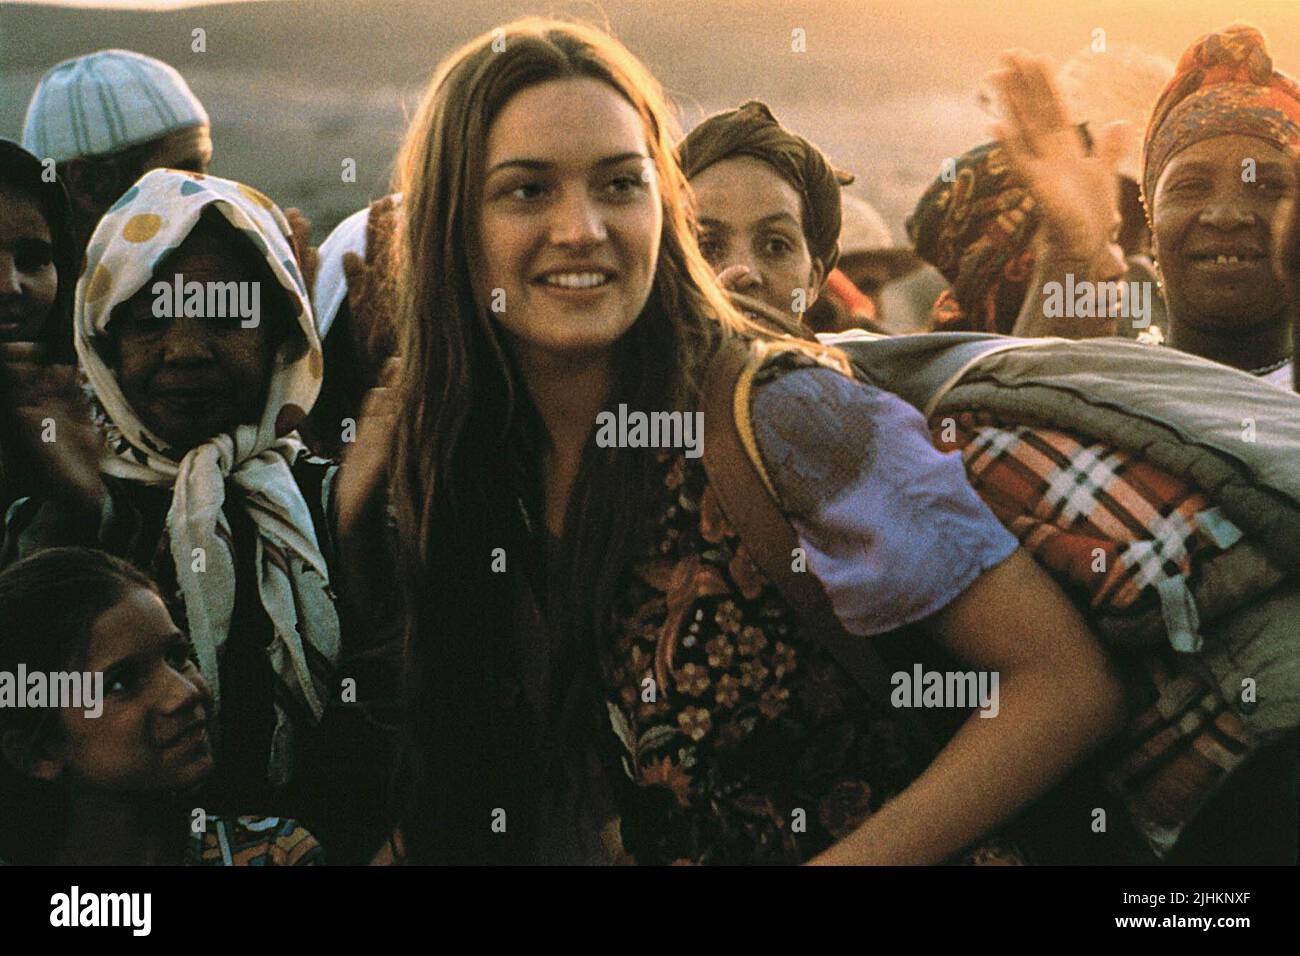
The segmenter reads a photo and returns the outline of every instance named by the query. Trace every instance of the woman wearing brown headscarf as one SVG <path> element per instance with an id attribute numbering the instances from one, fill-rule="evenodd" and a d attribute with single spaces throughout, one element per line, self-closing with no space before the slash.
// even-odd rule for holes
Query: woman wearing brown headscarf
<path id="1" fill-rule="evenodd" d="M 838 259 L 841 224 L 841 186 L 853 182 L 852 175 L 834 168 L 815 146 L 784 128 L 763 102 L 749 101 L 737 109 L 717 114 L 701 122 L 678 146 L 679 161 L 695 195 L 700 247 L 725 287 L 798 319 L 818 299 Z"/>

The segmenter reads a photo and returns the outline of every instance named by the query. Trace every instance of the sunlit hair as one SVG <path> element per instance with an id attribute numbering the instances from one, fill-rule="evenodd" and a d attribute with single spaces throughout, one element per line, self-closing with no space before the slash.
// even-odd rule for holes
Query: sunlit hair
<path id="1" fill-rule="evenodd" d="M 689 409 L 695 401 L 703 365 L 724 337 L 741 336 L 823 354 L 821 347 L 789 337 L 767 332 L 733 308 L 696 246 L 687 184 L 672 154 L 678 131 L 657 80 L 625 47 L 598 28 L 552 19 L 526 18 L 480 36 L 449 56 L 439 67 L 419 107 L 399 156 L 394 186 L 405 195 L 398 244 L 400 264 L 401 409 L 393 497 L 408 618 L 407 656 L 409 739 L 401 777 L 405 787 L 402 826 L 414 859 L 480 860 L 508 844 L 484 822 L 513 785 L 521 800 L 547 790 L 538 776 L 559 777 L 564 756 L 532 772 L 498 688 L 522 667 L 510 642 L 510 608 L 518 606 L 518 574 L 491 574 L 493 549 L 504 548 L 515 572 L 532 546 L 519 503 L 540 492 L 543 430 L 474 277 L 482 274 L 478 228 L 489 130 L 509 100 L 524 89 L 553 80 L 593 78 L 613 87 L 641 116 L 663 208 L 663 227 L 652 291 L 640 316 L 615 349 L 612 407 L 620 401 L 641 409 Z M 537 590 L 546 609 L 551 652 L 565 681 L 557 714 L 533 715 L 558 727 L 559 752 L 571 756 L 595 724 L 597 666 L 610 630 L 615 592 L 636 552 L 658 473 L 653 453 L 598 447 L 590 437 L 567 511 L 564 533 Z M 514 815 L 511 853 L 527 853 L 530 827 L 516 827 Z"/>

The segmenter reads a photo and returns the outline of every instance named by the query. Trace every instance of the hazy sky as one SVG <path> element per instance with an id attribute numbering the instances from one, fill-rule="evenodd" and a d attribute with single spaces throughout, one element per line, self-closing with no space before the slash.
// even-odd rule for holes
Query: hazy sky
<path id="1" fill-rule="evenodd" d="M 213 0 L 3 0 L 3 2 L 53 5 L 60 6 L 135 9 L 175 9 L 187 6 L 201 5 Z M 266 2 L 266 0 L 219 0 L 226 3 L 251 2 Z"/>
<path id="2" fill-rule="evenodd" d="M 116 10 L 209 7 L 209 13 L 68 13 L 69 0 L 42 17 L 28 1 L 0 0 L 0 56 L 0 136 L 20 136 L 25 107 L 40 75 L 54 63 L 107 45 L 134 49 L 163 59 L 182 71 L 210 111 L 218 144 L 215 173 L 254 182 L 284 204 L 305 207 L 328 226 L 386 189 L 391 161 L 418 97 L 437 62 L 461 42 L 525 12 L 556 11 L 604 22 L 657 74 L 689 127 L 707 114 L 755 98 L 769 103 L 783 123 L 811 139 L 859 179 L 849 190 L 878 205 L 896 233 L 944 161 L 991 137 L 989 114 L 977 106 L 977 95 L 1002 49 L 1023 46 L 1057 65 L 1086 54 L 1100 27 L 1109 45 L 1132 44 L 1174 61 L 1196 36 L 1242 19 L 1263 29 L 1278 67 L 1300 76 L 1300 0 L 306 0 L 302 3 L 245 1 L 224 10 L 188 0 L 87 0 Z M 339 184 L 339 158 L 354 157 L 365 174 L 354 187 Z M 191 50 L 191 28 L 206 24 L 212 52 Z M 792 28 L 806 29 L 807 53 L 792 57 Z M 1117 97 L 1127 89 L 1119 68 L 1108 88 Z"/>

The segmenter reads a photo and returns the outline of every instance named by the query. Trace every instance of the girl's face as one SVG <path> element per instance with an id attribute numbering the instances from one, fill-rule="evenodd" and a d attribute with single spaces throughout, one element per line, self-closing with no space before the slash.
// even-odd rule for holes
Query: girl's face
<path id="1" fill-rule="evenodd" d="M 805 238 L 801 197 L 795 188 L 766 163 L 755 157 L 739 156 L 714 163 L 692 177 L 691 187 L 697 201 L 701 251 L 718 275 L 733 269 L 728 288 L 764 302 L 778 311 L 798 315 L 816 300 L 823 276 L 822 263 L 812 257 Z"/>
<path id="2" fill-rule="evenodd" d="M 36 340 L 51 311 L 58 288 L 58 278 L 53 259 L 53 245 L 51 232 L 38 203 L 25 194 L 7 185 L 0 185 L 0 342 Z"/>
<path id="3" fill-rule="evenodd" d="M 91 628 L 85 670 L 104 673 L 102 714 L 87 718 L 83 709 L 65 709 L 61 714 L 63 733 L 41 775 L 59 779 L 80 789 L 140 794 L 187 790 L 203 782 L 213 770 L 213 757 L 206 726 L 211 700 L 209 689 L 192 658 L 189 640 L 178 630 L 157 594 L 138 587 L 97 618 Z"/>
<path id="4" fill-rule="evenodd" d="M 242 423 L 257 423 L 264 408 L 274 352 L 271 330 L 275 283 L 248 257 L 239 254 L 228 240 L 207 227 L 194 230 L 132 298 L 119 307 L 107 329 L 116 343 L 116 373 L 124 396 L 143 424 L 180 454 Z M 227 309 L 228 315 L 159 317 L 155 312 L 154 282 L 162 281 L 172 287 L 178 274 L 184 283 L 236 283 L 249 292 L 257 285 L 262 311 L 255 326 L 245 328 L 237 309 Z"/>
<path id="5" fill-rule="evenodd" d="M 656 173 L 640 115 L 616 90 L 599 80 L 583 78 L 548 81 L 526 89 L 511 98 L 490 127 L 480 209 L 479 272 L 474 281 L 479 304 L 496 319 L 515 348 L 531 355 L 567 359 L 592 357 L 606 351 L 633 326 L 648 298 L 655 275 L 663 217 Z"/>

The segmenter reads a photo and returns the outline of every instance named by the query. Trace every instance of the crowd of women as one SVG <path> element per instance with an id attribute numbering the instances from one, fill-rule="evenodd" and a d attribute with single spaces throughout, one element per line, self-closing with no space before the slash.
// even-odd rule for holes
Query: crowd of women
<path id="1" fill-rule="evenodd" d="M 206 111 L 173 68 L 140 54 L 108 49 L 53 66 L 34 92 L 20 144 L 0 140 L 0 493 L 5 511 L 0 589 L 0 671 L 104 673 L 104 712 L 0 707 L 0 858 L 10 863 L 310 864 L 319 862 L 1010 863 L 1087 859 L 1097 792 L 1043 802 L 1123 725 L 1126 685 L 1073 601 L 991 512 L 912 406 L 851 376 L 843 354 L 812 332 L 885 327 L 879 284 L 928 260 L 949 284 L 928 320 L 934 329 L 1073 338 L 1130 334 L 1114 311 L 1065 317 L 1049 306 L 1048 285 L 1160 276 L 1163 344 L 1293 389 L 1293 304 L 1300 250 L 1290 216 L 1300 132 L 1300 87 L 1274 67 L 1259 32 L 1236 26 L 1196 41 L 1153 101 L 1136 183 L 1116 172 L 1125 147 L 1120 126 L 1075 123 L 1043 60 L 1011 53 L 990 79 L 1001 117 L 996 139 L 946 164 L 907 224 L 916 250 L 885 250 L 871 270 L 849 265 L 842 188 L 854 179 L 756 101 L 708 118 L 680 141 L 660 84 L 629 50 L 597 28 L 534 17 L 465 43 L 436 69 L 397 158 L 393 189 L 311 248 L 305 222 L 254 187 L 207 174 L 214 150 Z M 750 557 L 715 475 L 682 448 L 604 447 L 592 426 L 605 408 L 693 413 L 716 356 L 759 355 L 748 440 L 838 627 L 861 641 L 1001 675 L 996 719 L 957 712 L 929 747 L 800 626 L 800 613 Z M 176 295 L 194 281 L 207 290 L 256 290 L 257 315 Z M 1103 861 L 1151 860 L 1115 812 Z M 1296 855 L 1274 820 L 1234 815 L 1244 834 L 1265 829 L 1283 860 Z M 1199 849 L 1191 831 L 1186 859 L 1224 859 L 1230 835 Z"/>

